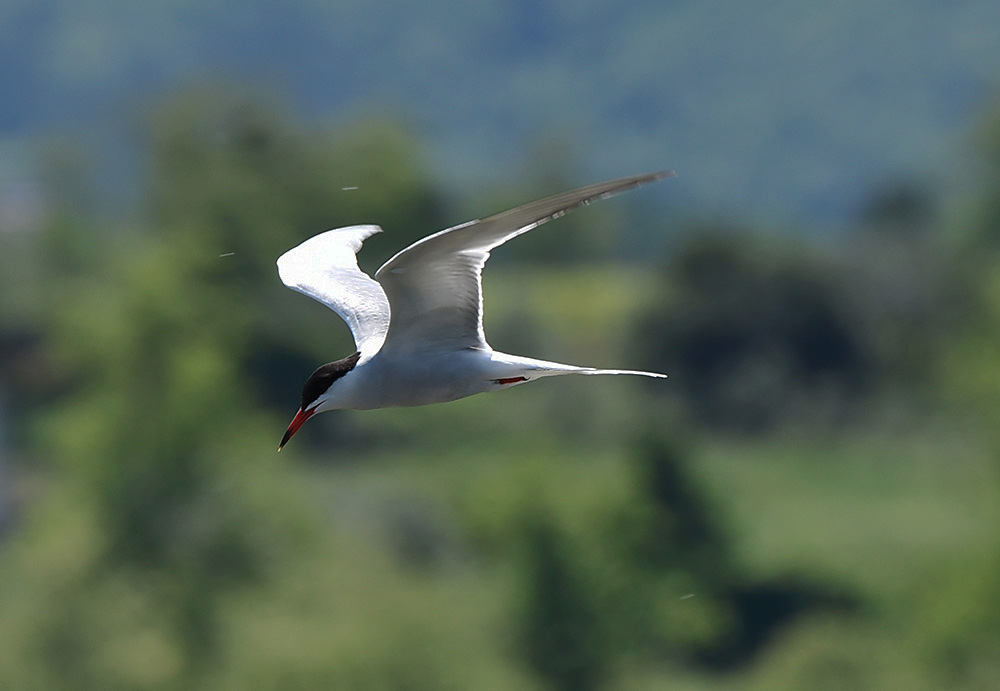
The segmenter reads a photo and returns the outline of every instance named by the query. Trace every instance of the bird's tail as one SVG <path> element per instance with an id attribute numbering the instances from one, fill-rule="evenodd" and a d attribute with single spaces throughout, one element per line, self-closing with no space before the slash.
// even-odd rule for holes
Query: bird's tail
<path id="1" fill-rule="evenodd" d="M 611 369 L 583 368 L 578 368 L 576 371 L 564 372 L 568 374 L 573 373 L 587 375 L 633 375 L 657 378 L 668 378 L 667 374 L 645 371 L 633 370 Z"/>
<path id="2" fill-rule="evenodd" d="M 500 361 L 511 368 L 511 377 L 522 377 L 526 381 L 543 377 L 573 374 L 588 375 L 632 375 L 656 378 L 667 378 L 666 374 L 646 371 L 617 369 L 606 369 L 578 366 L 532 359 L 500 353 L 494 353 L 494 361 Z"/>

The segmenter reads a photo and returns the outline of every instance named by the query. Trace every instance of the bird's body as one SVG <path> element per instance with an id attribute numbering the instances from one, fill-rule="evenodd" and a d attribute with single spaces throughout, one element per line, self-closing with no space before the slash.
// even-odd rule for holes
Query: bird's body
<path id="1" fill-rule="evenodd" d="M 452 401 L 476 394 L 504 389 L 542 377 L 572 373 L 589 374 L 635 374 L 657 376 L 653 373 L 600 370 L 524 358 L 485 348 L 472 348 L 422 353 L 388 354 L 382 357 L 375 357 L 346 374 L 336 385 L 337 393 L 320 406 L 318 412 L 334 408 L 367 409 L 423 405 Z"/>
<path id="2" fill-rule="evenodd" d="M 380 408 L 423 405 L 450 401 L 486 391 L 497 386 L 491 381 L 502 377 L 498 372 L 504 367 L 491 367 L 491 351 L 463 348 L 458 350 L 421 353 L 407 353 L 374 357 L 347 374 L 337 384 L 338 393 L 327 401 L 326 406 L 367 410 Z"/>
<path id="3" fill-rule="evenodd" d="M 323 303 L 338 313 L 350 326 L 359 352 L 320 368 L 305 382 L 300 409 L 286 432 L 281 446 L 315 413 L 333 409 L 369 409 L 439 403 L 518 385 L 541 377 L 568 374 L 631 374 L 661 378 L 666 375 L 642 371 L 597 369 L 536 360 L 495 351 L 487 344 L 482 323 L 481 272 L 492 248 L 578 206 L 670 175 L 667 171 L 601 183 L 537 201 L 478 221 L 474 221 L 430 235 L 402 250 L 383 265 L 373 279 L 359 270 L 355 255 L 365 238 L 382 230 L 376 226 L 354 226 L 332 230 L 309 239 L 278 258 L 279 275 L 284 284 Z"/>

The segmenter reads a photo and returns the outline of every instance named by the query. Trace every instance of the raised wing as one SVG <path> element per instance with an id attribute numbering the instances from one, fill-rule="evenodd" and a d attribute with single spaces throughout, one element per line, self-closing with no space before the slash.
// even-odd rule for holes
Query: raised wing
<path id="1" fill-rule="evenodd" d="M 376 225 L 360 225 L 331 230 L 310 238 L 282 255 L 277 261 L 280 279 L 286 286 L 315 299 L 334 310 L 349 325 L 363 362 L 381 349 L 390 321 L 390 307 L 382 286 L 359 269 L 355 255 L 366 238 L 382 230 Z"/>
<path id="2" fill-rule="evenodd" d="M 482 324 L 482 301 L 481 272 L 493 248 L 575 208 L 658 179 L 674 176 L 672 171 L 663 171 L 600 183 L 539 200 L 481 220 L 472 221 L 425 237 L 396 254 L 376 272 L 375 278 L 383 287 L 392 309 L 392 317 L 386 337 L 386 346 L 395 349 L 488 348 Z"/>

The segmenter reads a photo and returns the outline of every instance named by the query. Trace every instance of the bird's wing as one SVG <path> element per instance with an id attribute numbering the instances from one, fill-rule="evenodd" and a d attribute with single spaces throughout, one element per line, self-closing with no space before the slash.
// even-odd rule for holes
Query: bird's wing
<path id="1" fill-rule="evenodd" d="M 578 206 L 672 175 L 673 171 L 663 171 L 600 183 L 539 200 L 483 219 L 469 222 L 425 237 L 396 254 L 376 272 L 375 279 L 382 284 L 392 309 L 392 316 L 385 345 L 394 349 L 440 349 L 472 347 L 488 348 L 483 330 L 481 273 L 492 249 L 525 232 Z"/>
<path id="2" fill-rule="evenodd" d="M 312 237 L 279 257 L 277 264 L 280 279 L 286 286 L 315 299 L 334 310 L 349 325 L 363 362 L 380 350 L 390 321 L 390 307 L 382 286 L 359 269 L 355 255 L 366 238 L 382 230 L 376 225 L 360 225 L 331 230 Z"/>

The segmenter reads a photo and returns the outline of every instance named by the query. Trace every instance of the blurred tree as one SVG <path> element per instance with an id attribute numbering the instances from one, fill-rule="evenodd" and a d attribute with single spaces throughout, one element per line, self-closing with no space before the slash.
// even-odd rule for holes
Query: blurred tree
<path id="1" fill-rule="evenodd" d="M 944 214 L 940 195 L 930 186 L 904 180 L 873 192 L 859 224 L 848 237 L 842 250 L 845 278 L 841 283 L 852 305 L 853 320 L 866 333 L 878 356 L 878 378 L 906 391 L 907 396 L 918 399 L 936 400 L 944 374 L 942 366 L 958 335 L 973 318 L 978 291 L 972 268 L 976 262 L 969 262 L 950 228 L 952 224 Z"/>
<path id="2" fill-rule="evenodd" d="M 65 380 L 45 355 L 44 334 L 51 315 L 81 275 L 102 270 L 105 266 L 103 252 L 110 234 L 93 221 L 94 193 L 87 181 L 90 161 L 80 146 L 67 140 L 59 139 L 47 143 L 36 164 L 39 189 L 44 208 L 40 225 L 17 233 L 0 233 L 0 387 L 17 405 L 10 408 L 11 433 L 20 443 L 28 434 L 27 421 L 64 390 Z"/>
<path id="3" fill-rule="evenodd" d="M 690 469 L 690 447 L 678 440 L 678 432 L 661 423 L 647 428 L 634 445 L 636 499 L 626 508 L 626 524 L 615 527 L 614 538 L 625 548 L 617 553 L 624 562 L 623 572 L 634 571 L 632 588 L 611 611 L 645 612 L 638 616 L 641 646 L 694 665 L 723 671 L 748 664 L 780 632 L 804 617 L 819 611 L 845 613 L 857 607 L 857 599 L 840 588 L 814 579 L 792 576 L 758 579 L 747 573 L 735 555 L 729 530 L 718 505 L 699 487 Z"/>
<path id="4" fill-rule="evenodd" d="M 867 202 L 862 214 L 862 225 L 879 233 L 896 235 L 911 239 L 918 239 L 934 229 L 937 214 L 933 204 L 937 201 L 930 191 L 915 183 L 897 183 L 876 191 Z"/>
<path id="5" fill-rule="evenodd" d="M 527 581 L 522 640 L 523 651 L 529 664 L 555 689 L 563 691 L 589 691 L 602 687 L 609 670 L 609 646 L 603 638 L 602 622 L 594 598 L 594 588 L 549 519 L 536 515 L 526 520 L 525 547 Z"/>
<path id="6" fill-rule="evenodd" d="M 715 515 L 711 503 L 689 475 L 686 449 L 673 430 L 666 432 L 661 428 L 648 427 L 634 445 L 635 463 L 637 467 L 637 488 L 641 500 L 636 504 L 643 507 L 645 512 L 640 526 L 628 532 L 634 542 L 632 558 L 645 568 L 657 571 L 668 569 L 681 569 L 691 572 L 701 584 L 713 591 L 733 578 L 728 538 Z"/>
<path id="7" fill-rule="evenodd" d="M 944 376 L 949 400 L 957 405 L 963 414 L 982 423 L 979 433 L 985 435 L 996 469 L 1000 469 L 1000 365 L 1000 160 L 1000 105 L 996 105 L 972 139 L 978 156 L 978 188 L 974 197 L 956 214 L 955 227 L 962 243 L 960 258 L 965 284 L 974 295 L 975 303 L 947 354 Z M 956 685 L 987 688 L 997 676 L 997 661 L 1000 655 L 1000 544 L 995 538 L 993 544 L 952 575 L 943 595 L 934 591 L 927 598 L 924 636 L 933 642 L 932 653 L 944 663 L 948 679 Z M 993 502 L 1000 496 L 1000 472 L 984 479 L 984 491 L 991 492 Z"/>
<path id="8" fill-rule="evenodd" d="M 966 218 L 962 218 L 967 249 L 974 255 L 987 249 L 993 256 L 1000 248 L 1000 192 L 997 188 L 997 180 L 1000 180 L 1000 107 L 995 107 L 972 137 L 978 166 L 978 177 L 981 181 Z"/>
<path id="9" fill-rule="evenodd" d="M 839 409 L 858 397 L 868 386 L 874 361 L 860 334 L 852 329 L 845 305 L 831 279 L 831 267 L 804 254 L 766 245 L 755 247 L 731 234 L 705 233 L 677 253 L 667 267 L 663 300 L 645 317 L 641 330 L 649 368 L 671 373 L 675 389 L 681 392 L 694 417 L 706 425 L 746 432 L 769 430 L 791 415 L 802 415 L 803 402 L 832 400 Z"/>
<path id="10" fill-rule="evenodd" d="M 939 382 L 945 349 L 957 326 L 969 317 L 969 296 L 960 269 L 943 245 L 938 219 L 924 217 L 922 195 L 912 190 L 891 192 L 873 202 L 870 221 L 838 247 L 810 248 L 777 237 L 757 241 L 740 231 L 699 233 L 671 257 L 662 276 L 662 300 L 642 320 L 640 332 L 650 368 L 668 372 L 695 419 L 711 427 L 743 432 L 767 432 L 786 423 L 836 422 L 860 418 L 852 413 L 878 397 L 895 397 L 917 412 Z"/>
<path id="11" fill-rule="evenodd" d="M 193 683 L 218 650 L 217 601 L 225 592 L 262 575 L 263 565 L 278 549 L 271 540 L 284 532 L 279 523 L 259 512 L 265 505 L 249 486 L 232 482 L 241 446 L 247 442 L 262 443 L 261 435 L 247 431 L 263 428 L 228 354 L 239 353 L 246 323 L 220 312 L 225 288 L 206 288 L 197 254 L 186 248 L 147 242 L 139 252 L 108 249 L 110 270 L 102 277 L 77 279 L 72 299 L 60 304 L 47 333 L 58 367 L 68 375 L 72 390 L 38 427 L 40 447 L 59 461 L 65 492 L 48 500 L 66 503 L 62 512 L 36 508 L 35 530 L 44 535 L 63 529 L 72 514 L 94 533 L 81 536 L 89 547 L 61 584 L 60 607 L 43 610 L 34 624 L 25 622 L 25 633 L 34 639 L 23 652 L 30 658 L 32 645 L 47 659 L 51 688 L 103 688 L 108 679 L 127 685 L 128 670 L 89 667 L 122 629 L 134 629 L 145 618 L 170 660 L 166 677 Z M 122 618 L 122 624 L 103 632 L 101 620 L 91 616 L 88 584 L 117 582 L 143 603 L 136 612 L 129 611 L 130 601 L 100 600 L 108 619 Z M 259 481 L 267 467 L 259 467 L 245 482 Z"/>
<path id="12" fill-rule="evenodd" d="M 995 404 L 1000 390 L 1000 350 L 997 346 L 997 334 L 1000 329 L 1000 184 L 1000 106 L 985 119 L 983 125 L 974 135 L 980 181 L 974 197 L 956 215 L 955 224 L 961 243 L 961 265 L 966 284 L 974 293 L 976 300 L 972 317 L 965 322 L 957 348 L 949 354 L 947 378 L 950 392 L 961 402 L 986 419 L 987 428 L 996 430 L 1000 419 L 1000 408 Z"/>
<path id="13" fill-rule="evenodd" d="M 432 214 L 434 195 L 414 166 L 403 134 L 393 139 L 348 135 L 319 147 L 265 102 L 224 92 L 194 91 L 160 107 L 152 116 L 149 208 L 153 226 L 136 232 L 96 233 L 86 221 L 57 218 L 37 242 L 53 245 L 37 268 L 47 275 L 42 352 L 62 391 L 54 407 L 35 418 L 35 449 L 58 463 L 51 490 L 26 518 L 32 528 L 16 536 L 0 567 L 12 586 L 0 600 L 4 633 L 13 655 L 0 660 L 0 686 L 16 688 L 42 668 L 41 688 L 196 688 L 217 672 L 228 646 L 223 604 L 242 588 L 265 587 L 278 562 L 294 560 L 310 531 L 303 517 L 302 498 L 275 469 L 273 448 L 281 428 L 260 406 L 274 397 L 272 369 L 293 369 L 285 362 L 304 363 L 296 388 L 317 363 L 310 363 L 309 340 L 326 354 L 309 322 L 275 306 L 285 293 L 274 272 L 276 255 L 330 223 L 378 220 L 349 219 L 338 202 L 343 151 L 367 160 L 372 190 L 382 175 L 401 182 L 384 187 L 401 192 L 399 199 L 372 201 L 364 186 L 343 195 L 361 208 L 395 207 L 400 218 Z M 51 577 L 30 584 L 33 560 L 56 559 Z M 61 556 L 50 552 L 68 530 L 78 544 Z M 19 593 L 38 611 L 27 611 L 11 595 Z"/>

